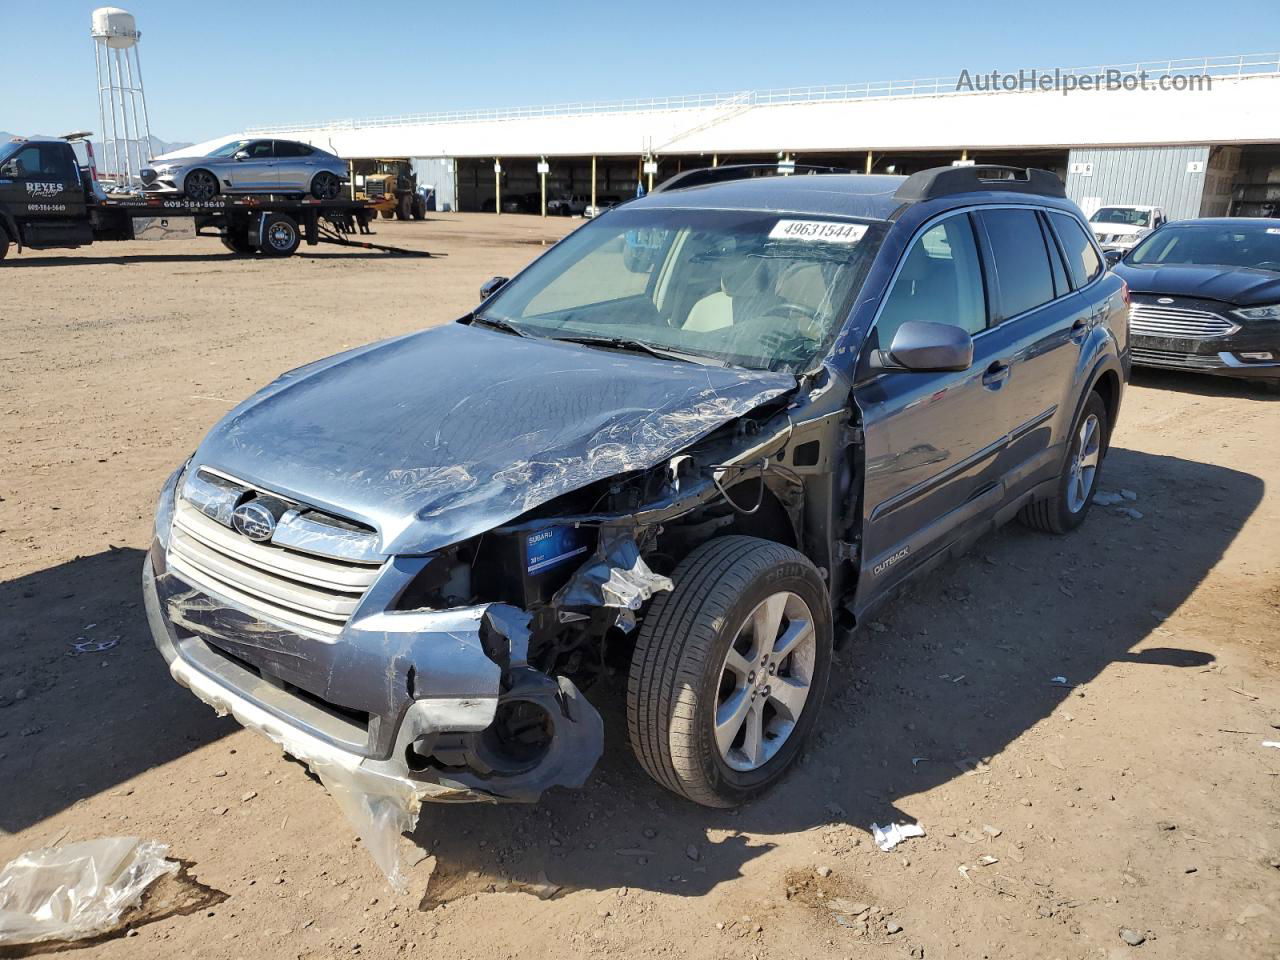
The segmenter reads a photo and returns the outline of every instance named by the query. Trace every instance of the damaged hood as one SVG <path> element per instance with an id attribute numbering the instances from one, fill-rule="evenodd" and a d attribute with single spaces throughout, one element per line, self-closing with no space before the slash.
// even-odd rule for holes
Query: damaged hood
<path id="1" fill-rule="evenodd" d="M 714 367 L 512 335 L 461 324 L 451 324 L 344 353 L 287 373 L 230 412 L 203 440 L 193 463 L 218 469 L 250 484 L 365 523 L 378 530 L 384 554 L 423 553 L 484 532 L 558 496 L 615 474 L 652 467 L 721 425 L 794 388 L 796 379 L 787 374 Z"/>

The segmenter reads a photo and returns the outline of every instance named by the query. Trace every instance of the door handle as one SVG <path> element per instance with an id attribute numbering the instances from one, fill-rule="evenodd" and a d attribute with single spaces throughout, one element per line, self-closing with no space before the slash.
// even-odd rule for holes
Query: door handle
<path id="1" fill-rule="evenodd" d="M 995 389 L 999 387 L 1010 375 L 1011 370 L 1010 366 L 1002 361 L 995 361 L 987 368 L 982 377 L 982 382 L 984 386 Z"/>

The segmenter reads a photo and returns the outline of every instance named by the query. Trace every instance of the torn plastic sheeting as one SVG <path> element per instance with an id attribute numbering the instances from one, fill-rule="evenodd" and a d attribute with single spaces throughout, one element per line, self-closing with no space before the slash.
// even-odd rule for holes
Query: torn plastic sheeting
<path id="1" fill-rule="evenodd" d="M 874 823 L 871 826 L 874 841 L 882 852 L 888 852 L 908 838 L 925 836 L 925 831 L 920 824 L 892 824 L 882 827 Z"/>
<path id="2" fill-rule="evenodd" d="M 630 630 L 636 622 L 633 615 L 655 592 L 672 590 L 674 586 L 670 578 L 652 572 L 643 560 L 631 527 L 602 527 L 596 549 L 591 559 L 581 566 L 553 598 L 553 604 L 565 607 L 610 607 L 619 609 L 618 624 L 625 630 Z"/>
<path id="3" fill-rule="evenodd" d="M 15 945 L 57 940 L 76 940 L 106 932 L 116 925 L 124 913 L 138 903 L 149 886 L 162 875 L 177 873 L 180 864 L 166 859 L 167 845 L 134 837 L 113 837 L 30 851 L 9 862 L 0 873 L 0 945 Z"/>

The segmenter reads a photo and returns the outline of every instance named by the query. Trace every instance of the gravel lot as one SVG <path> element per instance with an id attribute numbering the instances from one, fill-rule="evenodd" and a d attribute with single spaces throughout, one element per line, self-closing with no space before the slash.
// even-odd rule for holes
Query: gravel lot
<path id="1" fill-rule="evenodd" d="M 1010 526 L 902 597 L 840 652 L 818 738 L 795 773 L 767 798 L 737 812 L 700 810 L 662 791 L 632 764 L 621 713 L 622 677 L 592 688 L 611 741 L 586 789 L 550 793 L 539 806 L 427 807 L 414 838 L 430 853 L 411 868 L 412 894 L 393 896 L 338 810 L 304 769 L 172 683 L 149 639 L 140 600 L 139 574 L 157 488 L 222 412 L 281 371 L 360 343 L 451 320 L 473 303 L 482 280 L 514 271 L 575 222 L 443 213 L 424 223 L 378 223 L 379 240 L 448 254 L 430 261 L 318 247 L 288 261 L 235 260 L 211 240 L 12 255 L 0 268 L 0 612 L 0 862 L 35 847 L 127 833 L 166 842 L 192 879 L 166 884 L 129 934 L 84 946 L 78 957 L 566 957 L 1275 957 L 1280 947 L 1280 751 L 1261 744 L 1280 735 L 1280 401 L 1234 383 L 1140 371 L 1129 391 L 1100 488 L 1133 496 L 1095 512 L 1077 534 L 1057 540 Z M 918 818 L 928 833 L 884 854 L 870 841 L 870 824 Z M 117 642 L 101 652 L 75 652 L 81 640 Z"/>

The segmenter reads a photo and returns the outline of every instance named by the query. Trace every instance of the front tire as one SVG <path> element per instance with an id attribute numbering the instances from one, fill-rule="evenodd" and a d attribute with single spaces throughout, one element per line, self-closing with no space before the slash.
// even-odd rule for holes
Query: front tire
<path id="1" fill-rule="evenodd" d="M 427 211 L 427 205 L 425 199 L 420 196 L 416 196 L 413 200 L 412 205 L 412 218 L 417 221 L 421 221 L 426 219 Z"/>
<path id="2" fill-rule="evenodd" d="M 199 202 L 206 202 L 214 198 L 220 191 L 220 186 L 218 180 L 211 172 L 201 169 L 197 169 L 188 174 L 184 183 L 184 194 L 188 199 Z"/>
<path id="3" fill-rule="evenodd" d="M 396 210 L 396 218 L 401 221 L 407 221 L 411 219 L 412 209 L 412 199 L 408 194 L 401 196 L 398 200 Z"/>
<path id="4" fill-rule="evenodd" d="M 827 589 L 816 567 L 801 553 L 777 543 L 751 537 L 730 536 L 713 539 L 693 551 L 674 571 L 675 590 L 656 596 L 639 629 L 628 681 L 627 716 L 631 745 L 642 766 L 661 786 L 704 806 L 730 808 L 773 787 L 797 757 L 820 709 L 830 668 L 833 630 Z"/>
<path id="5" fill-rule="evenodd" d="M 1083 523 L 1098 488 L 1100 473 L 1109 440 L 1110 425 L 1106 406 L 1098 392 L 1091 392 L 1073 427 L 1067 453 L 1054 494 L 1047 498 L 1030 503 L 1018 514 L 1022 522 L 1033 529 L 1056 534 L 1067 533 Z"/>
<path id="6" fill-rule="evenodd" d="M 4 228 L 0 225 L 0 260 L 3 260 L 6 256 L 9 250 L 10 242 L 8 235 Z"/>
<path id="7" fill-rule="evenodd" d="M 338 177 L 327 171 L 320 171 L 313 179 L 310 192 L 315 199 L 325 201 L 331 201 L 337 199 L 341 191 L 342 185 Z"/>

